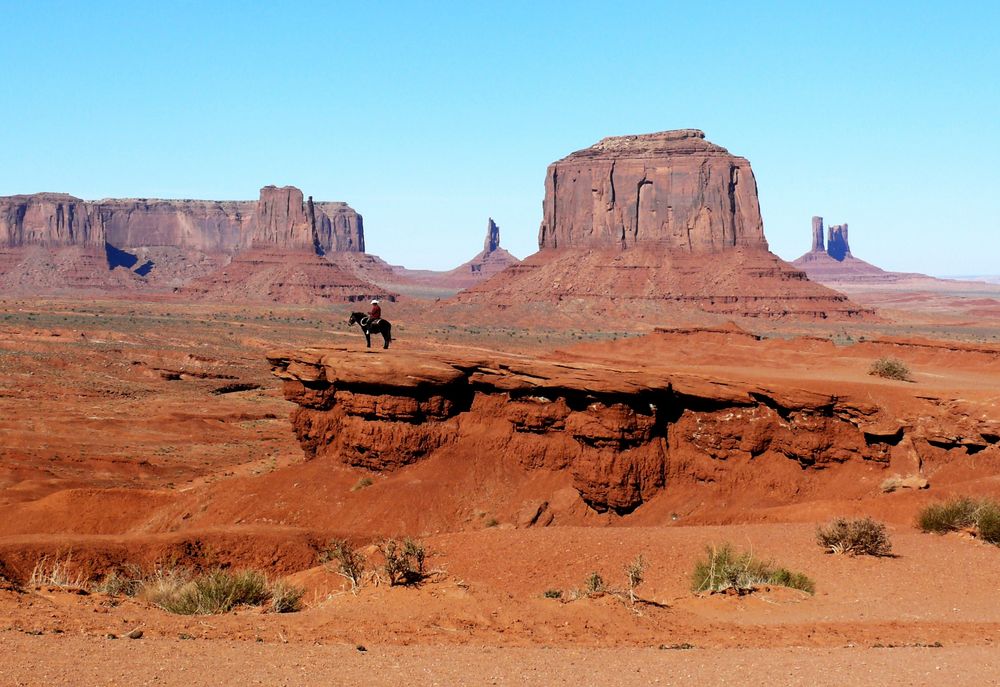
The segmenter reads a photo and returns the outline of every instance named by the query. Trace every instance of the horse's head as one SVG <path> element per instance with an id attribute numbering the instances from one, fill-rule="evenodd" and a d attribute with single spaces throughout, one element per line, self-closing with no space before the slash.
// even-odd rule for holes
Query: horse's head
<path id="1" fill-rule="evenodd" d="M 357 312 L 352 312 L 352 313 L 348 321 L 348 325 L 353 325 L 361 320 L 362 314 Z"/>

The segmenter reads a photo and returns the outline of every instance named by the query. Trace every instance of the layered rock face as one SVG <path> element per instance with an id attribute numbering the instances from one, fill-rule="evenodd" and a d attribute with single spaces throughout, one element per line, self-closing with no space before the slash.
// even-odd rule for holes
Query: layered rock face
<path id="1" fill-rule="evenodd" d="M 323 458 L 374 471 L 393 471 L 440 454 L 493 456 L 496 461 L 526 471 L 546 470 L 569 473 L 581 498 L 595 510 L 627 513 L 678 483 L 729 481 L 725 471 L 765 463 L 792 481 L 784 486 L 793 492 L 815 481 L 820 470 L 848 462 L 888 466 L 891 461 L 908 465 L 912 458 L 911 430 L 924 441 L 940 441 L 941 427 L 952 427 L 951 443 L 974 452 L 996 441 L 996 422 L 981 420 L 958 429 L 947 407 L 919 401 L 917 406 L 884 408 L 872 399 L 886 396 L 877 383 L 847 393 L 843 384 L 825 385 L 814 380 L 809 387 L 680 373 L 656 364 L 655 354 L 640 369 L 568 359 L 536 359 L 502 354 L 462 356 L 432 352 L 397 352 L 390 356 L 331 348 L 270 351 L 267 356 L 275 375 L 284 380 L 284 395 L 299 406 L 292 412 L 292 425 L 308 458 Z M 682 346 L 687 336 L 681 333 L 667 337 L 663 346 Z"/>
<path id="2" fill-rule="evenodd" d="M 324 262 L 317 256 L 364 251 L 363 218 L 345 203 L 304 201 L 302 192 L 294 187 L 262 187 L 258 201 L 227 201 L 128 199 L 85 201 L 63 194 L 41 194 L 0 198 L 0 285 L 38 292 L 56 292 L 67 288 L 179 290 L 208 297 L 231 291 L 222 286 L 231 279 L 225 271 L 231 260 L 239 263 L 243 270 L 262 270 L 264 274 L 240 273 L 240 298 L 275 300 L 359 299 L 376 295 L 391 296 L 387 291 Z"/>
<path id="3" fill-rule="evenodd" d="M 656 322 L 679 317 L 696 321 L 705 313 L 727 317 L 846 319 L 872 316 L 874 311 L 857 306 L 842 295 L 811 281 L 767 250 L 753 173 L 748 162 L 705 140 L 701 130 L 682 130 L 635 136 L 611 137 L 549 165 L 538 252 L 492 279 L 459 295 L 458 303 L 488 307 L 491 320 L 534 319 L 551 323 L 563 319 L 581 324 L 596 317 L 629 329 L 642 320 Z M 476 313 L 459 312 L 455 317 L 476 317 Z"/>
<path id="4" fill-rule="evenodd" d="M 629 247 L 646 243 L 692 252 L 713 252 L 740 246 L 767 248 L 753 173 L 747 160 L 731 155 L 726 149 L 706 141 L 703 132 L 691 129 L 634 136 L 609 137 L 550 165 L 546 175 L 543 219 L 539 233 L 539 249 Z"/>
<path id="5" fill-rule="evenodd" d="M 41 193 L 41 194 L 0 197 L 0 245 L 9 248 L 31 245 L 51 247 L 56 246 L 87 246 L 103 248 L 105 240 L 104 230 L 100 225 L 94 226 L 90 204 L 67 194 Z"/>

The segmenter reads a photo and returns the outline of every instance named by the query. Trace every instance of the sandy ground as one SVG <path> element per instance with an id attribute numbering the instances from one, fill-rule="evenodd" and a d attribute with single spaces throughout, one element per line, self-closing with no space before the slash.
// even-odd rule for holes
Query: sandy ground
<path id="1" fill-rule="evenodd" d="M 5 658 L 0 666 L 0 685 L 182 685 L 192 687 L 223 684 L 300 685 L 619 685 L 764 684 L 777 686 L 946 685 L 956 686 L 996 684 L 994 677 L 1000 669 L 1000 652 L 993 648 L 913 647 L 888 648 L 681 650 L 650 648 L 624 649 L 504 648 L 485 646 L 440 647 L 368 646 L 362 651 L 352 645 L 323 646 L 222 641 L 213 643 L 177 640 L 105 640 L 70 636 L 38 637 L 0 633 Z"/>
<path id="2" fill-rule="evenodd" d="M 781 494 L 780 505 L 755 503 L 745 495 L 761 488 L 750 469 L 719 505 L 662 499 L 624 519 L 569 510 L 571 526 L 516 530 L 504 486 L 509 475 L 482 458 L 413 466 L 357 494 L 360 471 L 303 459 L 287 420 L 290 409 L 262 358 L 271 346 L 359 341 L 336 313 L 321 309 L 252 308 L 11 300 L 0 311 L 0 572 L 52 551 L 109 566 L 130 555 L 141 563 L 162 562 L 164 556 L 196 553 L 259 566 L 306 589 L 304 611 L 280 615 L 248 609 L 213 617 L 175 617 L 145 602 L 42 585 L 0 590 L 0 685 L 97 684 L 702 684 L 848 685 L 993 684 L 1000 659 L 1000 550 L 962 534 L 926 535 L 913 528 L 913 515 L 922 504 L 956 493 L 1000 496 L 1000 468 L 996 445 L 961 459 L 934 463 L 930 491 L 881 494 L 883 467 L 863 465 L 844 471 L 833 493 Z M 900 334 L 962 338 L 962 325 L 932 314 L 917 323 L 887 323 L 882 329 L 795 328 L 818 338 L 783 343 L 780 330 L 766 350 L 737 335 L 722 347 L 652 348 L 641 340 L 616 344 L 607 333 L 496 331 L 418 320 L 400 327 L 400 346 L 495 346 L 517 352 L 561 350 L 575 359 L 601 361 L 616 349 L 623 364 L 638 365 L 651 354 L 689 374 L 738 374 L 760 382 L 807 380 L 866 389 L 866 366 L 881 349 L 859 338 Z M 317 564 L 314 545 L 337 532 L 337 514 L 369 502 L 371 536 L 405 527 L 422 494 L 434 494 L 437 519 L 419 534 L 430 550 L 431 578 L 413 590 L 368 583 L 355 596 L 337 573 Z M 996 408 L 998 365 L 992 353 L 917 347 L 899 351 L 915 370 L 915 385 L 884 388 L 888 399 L 955 394 L 985 417 L 1000 418 Z M 814 578 L 816 595 L 771 588 L 745 597 L 693 595 L 689 590 L 692 565 L 708 545 L 727 541 Z M 888 523 L 896 557 L 875 559 L 826 555 L 814 542 L 814 527 L 834 516 L 873 514 Z M 614 593 L 571 599 L 591 571 L 600 572 L 614 591 L 623 589 L 623 566 L 641 553 L 648 565 L 635 607 Z M 994 341 L 1000 330 L 980 320 L 964 339 L 978 346 Z M 533 487 L 560 493 L 567 483 L 561 475 L 537 473 Z M 139 628 L 140 640 L 106 639 Z M 544 598 L 551 589 L 563 592 L 563 600 Z"/>

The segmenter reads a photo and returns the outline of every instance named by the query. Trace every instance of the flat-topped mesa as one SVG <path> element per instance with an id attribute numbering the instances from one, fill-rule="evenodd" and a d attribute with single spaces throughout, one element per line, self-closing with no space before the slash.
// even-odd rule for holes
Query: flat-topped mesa
<path id="1" fill-rule="evenodd" d="M 143 247 L 167 247 L 228 254 L 247 248 L 310 250 L 319 253 L 364 251 L 362 217 L 344 202 L 304 202 L 302 192 L 294 187 L 265 186 L 257 201 L 229 201 L 133 198 L 85 201 L 66 194 L 46 193 L 0 197 L 0 245 L 15 247 L 38 245 L 52 247 L 79 245 L 103 248 L 106 243 L 118 249 L 127 250 Z"/>
<path id="2" fill-rule="evenodd" d="M 657 245 L 685 252 L 716 252 L 744 246 L 767 249 L 757 195 L 757 187 L 749 162 L 706 140 L 700 130 L 688 129 L 640 135 L 608 137 L 589 148 L 572 153 L 548 167 L 539 240 L 539 249 L 630 247 L 643 244 Z"/>
<path id="3" fill-rule="evenodd" d="M 103 248 L 105 241 L 103 226 L 92 223 L 88 205 L 85 201 L 67 194 L 53 193 L 38 193 L 40 194 L 0 197 L 0 246 L 11 247 L 34 245 L 51 247 L 62 246 L 79 246 Z"/>

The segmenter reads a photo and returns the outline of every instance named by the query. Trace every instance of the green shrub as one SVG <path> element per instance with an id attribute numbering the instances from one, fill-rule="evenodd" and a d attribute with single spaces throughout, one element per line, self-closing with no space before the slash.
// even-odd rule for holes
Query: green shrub
<path id="1" fill-rule="evenodd" d="M 911 380 L 910 371 L 906 364 L 897 359 L 882 357 L 873 362 L 869 370 L 869 375 L 877 376 L 883 378 L 902 381 L 907 381 Z"/>
<path id="2" fill-rule="evenodd" d="M 421 543 L 407 537 L 401 544 L 392 538 L 381 543 L 380 549 L 385 559 L 385 563 L 383 569 L 391 586 L 417 584 L 425 578 L 424 567 L 426 553 L 424 547 Z"/>
<path id="3" fill-rule="evenodd" d="M 981 503 L 967 497 L 960 497 L 950 501 L 932 504 L 927 506 L 919 512 L 917 520 L 918 527 L 925 532 L 943 533 L 973 526 L 976 520 L 976 513 Z"/>
<path id="4" fill-rule="evenodd" d="M 892 547 L 885 525 L 868 517 L 850 520 L 839 517 L 826 526 L 817 527 L 816 535 L 817 543 L 822 547 L 832 553 L 841 553 L 853 555 L 891 556 Z"/>
<path id="5" fill-rule="evenodd" d="M 561 599 L 563 595 L 563 591 L 556 589 L 549 589 L 544 592 L 543 597 L 549 599 Z"/>
<path id="6" fill-rule="evenodd" d="M 992 501 L 984 501 L 978 510 L 976 516 L 976 527 L 979 537 L 983 540 L 992 544 L 1000 545 L 1000 504 Z"/>
<path id="7" fill-rule="evenodd" d="M 814 582 L 803 573 L 794 573 L 784 568 L 776 567 L 771 563 L 755 560 L 750 552 L 738 552 L 727 542 L 719 546 L 706 546 L 706 558 L 697 562 L 692 577 L 692 590 L 697 593 L 733 590 L 741 594 L 750 592 L 762 585 L 786 586 L 812 594 L 814 590 Z"/>

